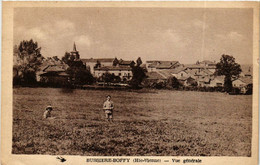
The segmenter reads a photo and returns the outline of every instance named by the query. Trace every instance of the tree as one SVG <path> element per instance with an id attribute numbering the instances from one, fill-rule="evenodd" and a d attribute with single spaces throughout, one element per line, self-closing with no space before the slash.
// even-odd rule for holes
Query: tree
<path id="1" fill-rule="evenodd" d="M 75 60 L 70 58 L 71 56 L 71 54 L 67 52 L 66 51 L 63 57 L 62 56 L 62 61 L 66 64 L 70 66 L 71 64 L 71 63 Z"/>
<path id="2" fill-rule="evenodd" d="M 142 63 L 142 61 L 140 57 L 138 57 L 138 59 L 136 61 L 137 66 L 140 66 Z"/>
<path id="3" fill-rule="evenodd" d="M 39 67 L 42 63 L 42 61 L 44 58 L 41 54 L 40 52 L 41 48 L 39 47 L 37 42 L 34 42 L 32 39 L 28 41 L 21 41 L 18 47 L 18 49 L 15 45 L 14 56 L 16 60 L 14 62 L 14 71 L 15 69 L 17 73 L 16 75 L 16 79 L 20 79 L 20 82 L 23 83 L 28 84 L 32 84 L 36 82 L 36 71 L 38 71 Z"/>
<path id="4" fill-rule="evenodd" d="M 63 57 L 62 56 L 62 61 L 69 66 L 66 72 L 70 75 L 70 79 L 73 80 L 71 83 L 80 85 L 87 84 L 92 84 L 94 80 L 94 78 L 93 76 L 83 63 L 81 60 L 75 60 L 75 57 L 69 53 L 67 52 L 66 51 Z"/>
<path id="5" fill-rule="evenodd" d="M 143 68 L 137 65 L 138 66 L 133 66 L 132 68 L 132 72 L 133 76 L 130 82 L 131 86 L 134 88 L 139 88 L 139 86 L 142 82 L 143 80 L 146 76 L 146 70 Z"/>
<path id="6" fill-rule="evenodd" d="M 94 67 L 94 68 L 98 68 L 101 67 L 101 64 L 99 60 L 97 60 L 97 62 Z"/>
<path id="7" fill-rule="evenodd" d="M 113 72 L 112 74 L 107 71 L 107 72 L 104 73 L 104 75 L 102 75 L 102 79 L 104 82 L 105 83 L 111 83 L 109 82 L 114 83 L 119 83 L 121 80 L 120 76 L 115 76 L 115 75 Z"/>
<path id="8" fill-rule="evenodd" d="M 119 60 L 115 57 L 115 59 L 113 61 L 113 66 L 117 66 L 119 64 Z"/>
<path id="9" fill-rule="evenodd" d="M 233 79 L 237 79 L 239 75 L 241 72 L 241 68 L 239 64 L 235 62 L 235 58 L 232 56 L 223 54 L 220 60 L 221 61 L 216 64 L 216 69 L 215 74 L 218 75 L 223 75 L 225 76 L 224 83 L 224 87 L 226 92 L 231 92 L 232 88 L 232 81 Z"/>

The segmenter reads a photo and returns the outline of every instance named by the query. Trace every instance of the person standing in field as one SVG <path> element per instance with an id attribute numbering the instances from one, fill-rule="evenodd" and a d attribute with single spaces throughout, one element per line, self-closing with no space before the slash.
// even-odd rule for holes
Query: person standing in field
<path id="1" fill-rule="evenodd" d="M 112 121 L 113 123 L 113 112 L 114 106 L 112 101 L 111 100 L 111 96 L 109 95 L 108 94 L 107 99 L 104 103 L 103 105 L 103 109 L 105 113 L 106 118 L 108 121 Z"/>

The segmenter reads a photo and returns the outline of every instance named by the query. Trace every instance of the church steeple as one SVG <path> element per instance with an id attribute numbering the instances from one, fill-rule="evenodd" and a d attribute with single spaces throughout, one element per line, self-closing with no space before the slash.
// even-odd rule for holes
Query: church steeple
<path id="1" fill-rule="evenodd" d="M 77 51 L 75 42 L 74 41 L 73 50 L 71 53 L 71 55 L 73 55 L 77 61 L 78 59 L 79 61 L 80 57 L 79 52 Z"/>
<path id="2" fill-rule="evenodd" d="M 75 41 L 73 47 L 73 52 L 77 52 L 76 47 Z"/>

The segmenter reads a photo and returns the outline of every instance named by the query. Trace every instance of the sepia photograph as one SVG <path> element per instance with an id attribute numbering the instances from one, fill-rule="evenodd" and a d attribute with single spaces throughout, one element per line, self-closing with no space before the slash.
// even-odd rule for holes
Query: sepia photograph
<path id="1" fill-rule="evenodd" d="M 11 142 L 11 154 L 18 155 L 75 155 L 88 157 L 113 156 L 164 156 L 223 157 L 252 157 L 253 119 L 253 103 L 254 91 L 258 86 L 253 79 L 255 75 L 253 58 L 254 46 L 253 42 L 254 12 L 253 8 L 227 8 L 193 7 L 185 8 L 163 7 L 43 7 L 14 7 L 13 12 L 12 40 L 9 46 L 13 48 L 12 54 L 3 54 L 12 57 L 12 74 L 12 103 L 10 111 L 12 111 Z M 62 157 L 57 157 L 61 162 L 67 160 Z M 134 162 L 147 162 L 135 158 Z"/>

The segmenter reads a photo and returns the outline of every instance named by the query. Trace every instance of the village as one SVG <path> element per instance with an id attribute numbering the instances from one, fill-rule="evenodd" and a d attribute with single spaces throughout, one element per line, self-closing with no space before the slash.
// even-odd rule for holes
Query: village
<path id="1" fill-rule="evenodd" d="M 224 158 L 242 157 L 246 159 L 255 158 L 256 150 L 255 144 L 256 102 L 258 88 L 255 43 L 255 19 L 255 10 L 243 3 L 236 8 L 221 5 L 219 9 L 205 4 L 184 7 L 165 4 L 139 6 L 133 5 L 127 7 L 123 1 L 122 5 L 100 6 L 89 5 L 50 7 L 42 4 L 37 7 L 28 6 L 10 8 L 6 6 L 6 11 L 10 11 L 11 22 L 2 27 L 6 28 L 3 56 L 3 78 L 13 80 L 3 82 L 4 104 L 3 108 L 4 123 L 8 126 L 3 134 L 9 143 L 5 153 L 14 155 L 50 155 L 54 164 L 66 159 L 65 164 L 73 161 L 68 157 L 115 157 L 119 159 L 126 157 L 132 157 L 129 162 L 142 164 L 141 157 L 163 157 L 161 163 L 178 163 L 171 159 L 182 157 L 199 158 L 206 163 L 203 158 L 223 157 L 222 163 L 233 164 Z M 193 159 L 184 158 L 179 163 L 194 163 Z M 10 68 L 10 55 L 13 64 Z M 9 49 L 11 41 L 13 51 Z"/>
<path id="2" fill-rule="evenodd" d="M 217 62 L 208 60 L 198 61 L 193 64 L 182 64 L 178 61 L 172 61 L 150 60 L 143 63 L 139 57 L 139 65 L 145 73 L 145 77 L 142 81 L 142 86 L 144 87 L 161 89 L 162 88 L 166 88 L 170 80 L 171 86 L 178 86 L 175 88 L 190 89 L 216 89 L 223 91 L 225 75 L 215 75 L 216 66 Z M 67 53 L 68 59 L 71 59 L 75 62 L 79 62 L 83 64 L 93 77 L 95 83 L 93 84 L 102 86 L 106 85 L 106 89 L 112 86 L 125 87 L 129 87 L 129 84 L 133 77 L 132 67 L 137 65 L 138 61 L 113 58 L 90 58 L 86 59 L 80 58 L 80 54 L 74 42 L 73 49 L 70 53 Z M 42 63 L 36 73 L 36 78 L 37 82 L 44 84 L 58 84 L 58 86 L 73 81 L 67 71 L 70 66 L 56 56 L 44 58 Z M 232 80 L 232 84 L 233 88 L 238 89 L 240 93 L 244 94 L 248 93 L 248 90 L 252 90 L 252 68 L 249 66 L 241 66 L 242 70 L 238 78 Z M 14 65 L 19 62 L 19 60 L 16 53 L 14 53 Z M 14 68 L 14 77 L 20 73 Z M 86 84 L 81 84 L 81 87 L 89 87 L 90 83 Z M 171 82 L 175 80 L 178 82 Z"/>

